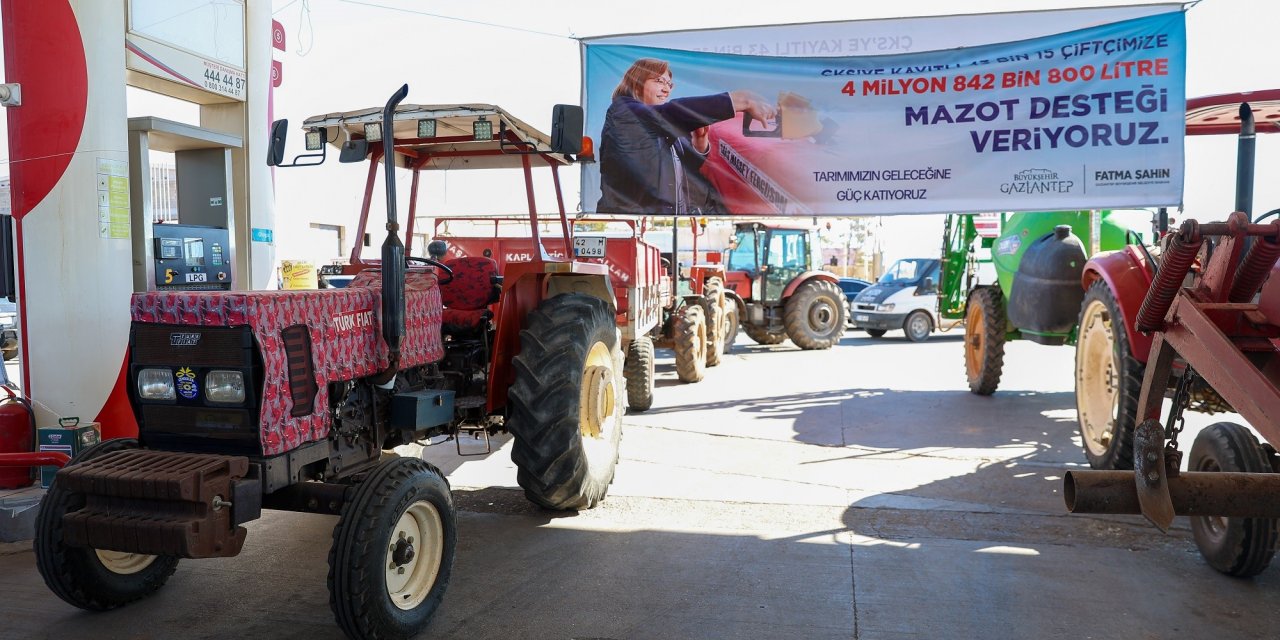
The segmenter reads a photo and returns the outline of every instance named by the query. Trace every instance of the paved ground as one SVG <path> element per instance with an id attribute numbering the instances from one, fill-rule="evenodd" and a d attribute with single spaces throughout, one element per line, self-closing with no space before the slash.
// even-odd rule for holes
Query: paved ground
<path id="1" fill-rule="evenodd" d="M 449 473 L 460 511 L 458 559 L 445 601 L 423 638 L 685 639 L 690 638 L 1266 638 L 1280 630 L 1280 567 L 1247 581 L 1223 577 L 1200 561 L 1184 519 L 1166 536 L 1135 517 L 1067 516 L 1059 494 L 1063 471 L 1083 466 L 1075 431 L 1070 349 L 1011 343 L 1002 388 L 994 397 L 980 398 L 965 392 L 960 338 L 951 334 L 913 345 L 896 332 L 877 341 L 855 332 L 828 352 L 800 352 L 788 344 L 766 348 L 741 340 L 734 353 L 699 385 L 677 385 L 669 353 L 659 352 L 660 385 L 652 411 L 627 418 L 620 465 L 610 496 L 600 508 L 575 515 L 550 514 L 529 506 L 515 486 L 506 440 L 492 455 L 459 459 L 448 444 L 425 454 Z M 0 545 L 0 638 L 340 638 L 327 604 L 325 563 L 334 517 L 273 513 L 253 524 L 244 554 L 233 559 L 184 562 L 166 588 L 150 600 L 107 614 L 82 614 L 51 595 L 39 580 L 28 544 Z M 1195 417 L 1185 440 L 1211 419 Z"/>

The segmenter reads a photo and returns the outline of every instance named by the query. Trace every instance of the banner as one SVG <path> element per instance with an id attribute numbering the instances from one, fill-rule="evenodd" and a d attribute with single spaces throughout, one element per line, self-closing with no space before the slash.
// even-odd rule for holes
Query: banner
<path id="1" fill-rule="evenodd" d="M 1185 87 L 1185 25 L 1182 11 L 1170 11 L 1050 36 L 941 51 L 874 56 L 792 57 L 737 55 L 629 45 L 588 43 L 584 48 L 586 133 L 596 141 L 597 163 L 584 166 L 582 211 L 608 213 L 790 215 L 882 215 L 990 211 L 1063 210 L 1179 205 L 1182 196 Z M 749 121 L 762 102 L 776 118 L 770 122 Z"/>

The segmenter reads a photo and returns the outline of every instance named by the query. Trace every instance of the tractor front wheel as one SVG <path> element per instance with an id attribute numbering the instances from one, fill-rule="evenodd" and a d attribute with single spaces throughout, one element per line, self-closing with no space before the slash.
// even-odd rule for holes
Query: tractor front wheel
<path id="1" fill-rule="evenodd" d="M 1085 295 L 1079 320 L 1075 362 L 1075 390 L 1079 428 L 1085 454 L 1092 468 L 1103 470 L 1131 469 L 1133 465 L 1133 435 L 1145 366 L 1131 355 L 1123 318 L 1113 295 L 1105 281 L 1099 280 L 1091 285 Z"/>
<path id="2" fill-rule="evenodd" d="M 676 369 L 680 382 L 693 383 L 701 381 L 704 377 L 707 357 L 706 352 L 709 347 L 707 336 L 707 326 L 702 307 L 698 305 L 686 305 L 677 314 L 672 326 Z"/>
<path id="3" fill-rule="evenodd" d="M 628 345 L 624 368 L 629 408 L 638 412 L 642 412 L 651 408 L 653 399 L 655 370 L 654 361 L 654 348 L 652 340 L 647 336 L 642 336 L 637 338 Z"/>
<path id="4" fill-rule="evenodd" d="M 847 303 L 836 283 L 824 280 L 813 279 L 801 285 L 785 304 L 784 321 L 788 337 L 803 350 L 828 349 L 835 345 L 843 334 L 846 322 Z"/>
<path id="5" fill-rule="evenodd" d="M 706 351 L 706 366 L 711 367 L 716 366 L 720 363 L 726 335 L 724 324 L 726 300 L 724 293 L 723 281 L 718 277 L 710 277 L 706 283 L 701 304 L 707 328 L 708 344 Z"/>
<path id="6" fill-rule="evenodd" d="M 966 306 L 965 333 L 965 361 L 967 381 L 971 392 L 978 395 L 991 395 L 996 391 L 1001 377 L 1006 333 L 1005 308 L 1001 291 L 993 287 L 978 287 L 971 294 Z"/>
<path id="7" fill-rule="evenodd" d="M 730 353 L 736 339 L 739 329 L 740 316 L 737 303 L 730 299 L 726 298 L 726 312 L 724 318 L 724 338 L 722 352 L 726 354 Z"/>
<path id="8" fill-rule="evenodd" d="M 869 336 L 873 338 L 879 338 L 884 336 L 887 331 L 883 329 L 867 329 L 866 331 Z"/>
<path id="9" fill-rule="evenodd" d="M 380 464 L 355 488 L 353 497 L 344 504 L 334 531 L 330 552 L 328 581 L 331 608 L 340 627 L 350 639 L 406 639 L 420 633 L 440 604 L 449 581 L 456 550 L 456 516 L 448 483 L 437 468 L 417 458 L 392 458 Z"/>
<path id="10" fill-rule="evenodd" d="M 1253 518 L 1206 516 L 1192 516 L 1191 523 L 1193 536 L 1202 556 L 1215 569 L 1225 574 L 1238 577 L 1249 577 L 1259 574 L 1268 567 L 1275 553 L 1278 534 L 1278 520 L 1273 518 Z M 1188 467 L 1190 471 L 1264 473 L 1273 471 L 1268 459 L 1269 455 L 1250 431 L 1242 425 L 1219 421 L 1200 432 L 1192 445 Z"/>
<path id="11" fill-rule="evenodd" d="M 61 488 L 56 477 L 41 502 L 37 514 L 34 547 L 38 570 L 53 593 L 73 606 L 92 611 L 110 610 L 147 597 L 162 587 L 176 570 L 179 558 L 66 546 L 63 541 L 63 515 L 84 507 L 86 500 L 83 494 L 69 492 Z M 87 449 L 71 461 L 72 465 L 118 451 L 138 448 L 137 439 L 123 438 L 105 441 Z"/>
<path id="12" fill-rule="evenodd" d="M 604 498 L 615 472 L 625 407 L 623 371 L 624 360 L 613 313 L 603 300 L 584 294 L 570 292 L 544 300 L 528 318 L 527 328 L 521 331 L 521 351 L 513 360 L 515 380 L 509 391 L 509 417 L 506 424 L 514 438 L 512 459 L 518 468 L 517 480 L 529 500 L 548 509 L 575 510 L 591 508 Z"/>

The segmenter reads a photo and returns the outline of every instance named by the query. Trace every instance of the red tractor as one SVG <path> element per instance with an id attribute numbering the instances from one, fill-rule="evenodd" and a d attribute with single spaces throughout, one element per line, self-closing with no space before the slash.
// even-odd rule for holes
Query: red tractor
<path id="1" fill-rule="evenodd" d="M 1207 564 L 1225 574 L 1247 578 L 1263 571 L 1272 561 L 1280 535 L 1280 459 L 1274 446 L 1280 443 L 1280 237 L 1280 221 L 1260 222 L 1280 209 L 1251 220 L 1255 116 L 1262 124 L 1256 131 L 1275 131 L 1280 112 L 1280 90 L 1274 90 L 1188 100 L 1188 133 L 1240 132 L 1236 208 L 1223 222 L 1184 221 L 1176 232 L 1163 234 L 1158 256 L 1133 248 L 1093 257 L 1084 270 L 1088 290 L 1081 313 L 1076 370 L 1081 434 L 1094 471 L 1072 471 L 1065 474 L 1064 499 L 1072 513 L 1141 513 L 1164 531 L 1178 514 L 1190 516 L 1193 537 Z M 1187 471 L 1181 471 L 1182 452 L 1178 442 L 1185 410 L 1237 411 L 1263 438 L 1241 424 L 1218 421 L 1200 432 L 1190 447 Z M 1172 395 L 1171 409 L 1161 421 L 1165 396 Z"/>
<path id="2" fill-rule="evenodd" d="M 702 381 L 706 367 L 719 364 L 727 318 L 732 317 L 725 310 L 732 307 L 723 294 L 723 268 L 718 265 L 700 265 L 691 270 L 692 276 L 673 277 L 672 262 L 662 257 L 657 247 L 644 241 L 636 220 L 591 218 L 575 220 L 577 227 L 597 227 L 596 231 L 575 230 L 573 252 L 577 260 L 607 265 L 618 300 L 616 312 L 626 355 L 624 368 L 630 409 L 643 412 L 652 406 L 654 382 L 654 346 L 670 347 L 674 352 L 677 375 L 682 382 Z M 435 237 L 441 244 L 436 251 L 451 256 L 490 256 L 500 264 L 526 257 L 533 247 L 526 233 L 513 237 L 508 233 L 510 218 L 437 218 Z M 553 256 L 567 255 L 563 242 L 550 238 L 542 243 Z"/>
<path id="3" fill-rule="evenodd" d="M 549 509 L 588 509 L 603 499 L 614 474 L 624 408 L 621 341 L 613 319 L 616 305 L 606 266 L 532 255 L 499 271 L 495 261 L 480 257 L 449 260 L 406 258 L 396 214 L 395 167 L 411 169 L 415 194 L 419 170 L 514 167 L 523 168 L 533 222 L 532 168 L 568 166 L 581 145 L 580 114 L 558 106 L 551 139 L 494 106 L 397 106 L 409 89 L 405 85 L 381 108 L 313 117 L 304 123 L 309 148 L 323 161 L 325 142 L 340 146 L 342 161 L 370 163 L 361 222 L 366 218 L 380 162 L 385 171 L 388 229 L 378 268 L 365 268 L 344 288 L 303 291 L 160 291 L 134 294 L 128 377 L 139 437 L 111 440 L 86 451 L 59 472 L 40 508 L 34 545 L 40 572 L 55 595 L 85 610 L 109 610 L 148 596 L 165 584 L 180 559 L 237 556 L 247 536 L 243 524 L 259 517 L 263 508 L 338 515 L 329 556 L 330 605 L 339 625 L 351 638 L 406 638 L 420 632 L 440 603 L 448 583 L 458 537 L 450 488 L 440 471 L 424 461 L 385 453 L 396 445 L 466 433 L 511 432 L 518 483 L 531 501 Z M 282 166 L 286 121 L 273 125 L 270 164 Z M 561 206 L 564 242 L 570 227 Z"/>
<path id="4" fill-rule="evenodd" d="M 1133 432 L 1139 422 L 1138 397 L 1151 350 L 1153 335 L 1135 328 L 1138 308 L 1164 258 L 1159 249 L 1149 249 L 1140 244 L 1132 244 L 1120 250 L 1098 253 L 1085 264 L 1082 279 L 1085 293 L 1077 325 L 1075 389 L 1080 433 L 1086 458 L 1094 469 L 1131 469 L 1133 465 Z M 1190 98 L 1187 102 L 1187 135 L 1215 135 L 1241 132 L 1240 104 L 1247 102 L 1262 114 L 1258 133 L 1275 132 L 1274 116 L 1280 112 L 1280 90 Z M 1198 380 L 1190 387 L 1191 408 L 1211 413 L 1231 409 L 1212 388 Z M 1251 145 L 1247 161 L 1243 154 L 1237 189 L 1237 210 L 1248 212 L 1252 205 L 1253 162 Z M 1167 215 L 1161 212 L 1160 234 L 1167 239 Z M 1255 139 L 1251 133 L 1243 142 L 1252 145 Z"/>
<path id="5" fill-rule="evenodd" d="M 828 349 L 837 343 L 843 334 L 847 317 L 847 302 L 834 274 L 818 269 L 821 261 L 816 231 L 807 225 L 779 222 L 737 222 L 727 262 L 727 293 L 736 303 L 742 329 L 752 340 L 765 345 L 779 344 L 787 338 L 803 349 Z"/>

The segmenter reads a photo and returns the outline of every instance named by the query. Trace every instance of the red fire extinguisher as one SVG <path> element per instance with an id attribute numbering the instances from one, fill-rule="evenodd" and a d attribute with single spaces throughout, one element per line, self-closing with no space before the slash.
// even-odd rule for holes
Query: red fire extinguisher
<path id="1" fill-rule="evenodd" d="M 0 400 L 0 453 L 29 453 L 34 450 L 35 434 L 35 419 L 29 401 L 17 395 L 7 387 L 0 386 L 9 397 Z M 0 465 L 0 489 L 13 489 L 25 487 L 32 483 L 32 470 L 28 467 L 7 467 Z"/>

